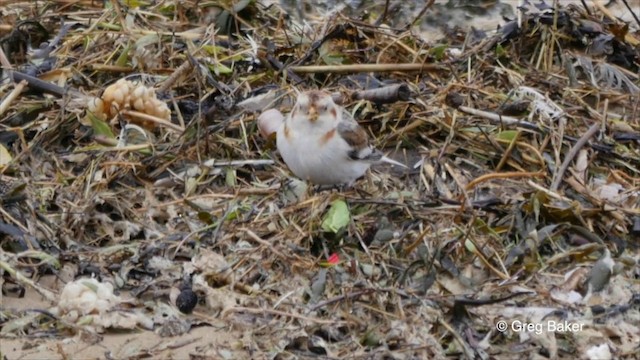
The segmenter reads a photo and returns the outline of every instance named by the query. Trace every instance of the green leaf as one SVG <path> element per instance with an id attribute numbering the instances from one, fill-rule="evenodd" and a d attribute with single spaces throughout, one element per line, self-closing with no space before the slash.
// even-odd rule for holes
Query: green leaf
<path id="1" fill-rule="evenodd" d="M 217 64 L 210 64 L 209 66 L 210 70 L 214 72 L 217 75 L 231 74 L 233 71 L 232 69 L 220 63 L 215 63 Z"/>
<path id="2" fill-rule="evenodd" d="M 318 50 L 320 57 L 326 65 L 339 65 L 344 64 L 346 60 L 345 56 L 341 53 L 334 50 L 330 42 L 325 42 Z"/>
<path id="3" fill-rule="evenodd" d="M 124 3 L 130 8 L 139 8 L 144 7 L 149 5 L 149 3 L 145 1 L 135 0 L 126 0 Z"/>
<path id="4" fill-rule="evenodd" d="M 128 65 L 127 64 L 129 60 L 129 54 L 128 56 L 131 47 L 128 44 L 122 51 L 117 59 L 116 58 L 115 64 L 118 66 L 124 67 Z"/>
<path id="5" fill-rule="evenodd" d="M 363 346 L 373 347 L 378 346 L 380 343 L 380 339 L 381 337 L 379 333 L 374 330 L 370 330 L 363 336 L 365 337 L 360 338 L 360 344 L 365 345 Z"/>
<path id="6" fill-rule="evenodd" d="M 475 222 L 474 221 L 474 226 L 477 230 L 489 235 L 493 236 L 496 239 L 501 239 L 498 233 L 483 220 L 484 219 L 477 218 Z"/>
<path id="7" fill-rule="evenodd" d="M 229 167 L 226 172 L 225 181 L 227 186 L 230 187 L 235 187 L 237 184 L 236 173 L 234 168 L 230 167 Z"/>
<path id="8" fill-rule="evenodd" d="M 40 260 L 41 263 L 45 263 L 50 265 L 56 269 L 60 269 L 60 264 L 57 258 L 45 252 L 38 251 L 34 250 L 28 250 L 18 254 L 19 257 L 23 257 Z"/>
<path id="9" fill-rule="evenodd" d="M 176 10 L 176 4 L 174 3 L 163 3 L 158 9 L 162 15 L 168 16 L 169 15 L 173 15 Z"/>
<path id="10" fill-rule="evenodd" d="M 501 140 L 512 141 L 515 139 L 519 132 L 520 131 L 514 130 L 507 130 L 505 131 L 501 131 L 501 132 L 497 134 L 497 138 Z"/>
<path id="11" fill-rule="evenodd" d="M 496 49 L 496 55 L 498 58 L 503 57 L 508 55 L 507 51 L 499 44 L 497 44 Z"/>
<path id="12" fill-rule="evenodd" d="M 206 211 L 199 211 L 197 214 L 198 219 L 208 225 L 212 225 L 215 223 L 215 219 L 212 215 L 212 214 Z"/>
<path id="13" fill-rule="evenodd" d="M 444 59 L 445 51 L 448 47 L 448 45 L 444 44 L 439 44 L 429 49 L 429 54 L 430 54 L 435 57 L 436 60 L 440 60 Z"/>
<path id="14" fill-rule="evenodd" d="M 473 242 L 468 239 L 466 239 L 464 244 L 466 249 L 470 252 L 472 253 L 476 253 L 478 251 L 473 243 Z"/>
<path id="15" fill-rule="evenodd" d="M 206 53 L 209 55 L 214 56 L 218 56 L 221 54 L 225 54 L 227 53 L 227 49 L 221 46 L 213 45 L 203 45 L 201 49 Z"/>
<path id="16" fill-rule="evenodd" d="M 350 220 L 350 213 L 346 203 L 342 200 L 335 200 L 332 204 L 321 225 L 323 231 L 328 232 L 338 233 L 342 229 L 348 225 Z"/>
<path id="17" fill-rule="evenodd" d="M 241 214 L 240 213 L 237 208 L 234 208 L 233 210 L 228 213 L 224 219 L 226 221 L 232 221 L 238 219 Z"/>
<path id="18" fill-rule="evenodd" d="M 103 29 L 117 31 L 121 31 L 122 29 L 122 27 L 121 26 L 117 24 L 113 24 L 105 22 L 99 22 L 97 25 L 98 28 Z"/>
<path id="19" fill-rule="evenodd" d="M 329 53 L 322 56 L 322 59 L 326 65 L 340 65 L 344 64 L 346 59 L 345 58 L 342 54 L 336 53 Z"/>
<path id="20" fill-rule="evenodd" d="M 135 47 L 137 48 L 144 47 L 150 45 L 157 44 L 161 41 L 159 35 L 154 33 L 155 34 L 148 34 L 143 36 L 139 38 L 135 41 Z"/>
<path id="21" fill-rule="evenodd" d="M 112 139 L 116 138 L 112 131 L 110 127 L 106 122 L 102 120 L 90 113 L 87 114 L 91 122 L 92 127 L 95 133 L 95 135 L 102 135 Z"/>

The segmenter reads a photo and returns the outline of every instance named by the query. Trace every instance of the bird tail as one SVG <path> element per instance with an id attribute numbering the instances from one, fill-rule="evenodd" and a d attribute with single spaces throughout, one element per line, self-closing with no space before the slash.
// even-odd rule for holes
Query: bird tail
<path id="1" fill-rule="evenodd" d="M 380 159 L 381 162 L 385 162 L 394 165 L 404 168 L 407 168 L 408 170 L 408 166 L 395 160 L 391 159 L 386 156 L 382 156 Z"/>
<path id="2" fill-rule="evenodd" d="M 381 151 L 370 146 L 360 151 L 352 151 L 349 155 L 351 159 L 356 160 L 364 160 L 373 163 L 377 163 L 384 162 L 404 168 L 409 168 L 406 165 L 395 160 L 391 159 L 384 155 Z M 363 152 L 367 154 L 363 156 Z"/>

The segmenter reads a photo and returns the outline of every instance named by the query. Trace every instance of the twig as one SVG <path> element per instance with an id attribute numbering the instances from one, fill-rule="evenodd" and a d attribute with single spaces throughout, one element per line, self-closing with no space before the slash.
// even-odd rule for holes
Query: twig
<path id="1" fill-rule="evenodd" d="M 31 287 L 35 290 L 41 295 L 48 301 L 52 302 L 52 303 L 56 301 L 57 297 L 54 293 L 46 289 L 39 286 L 30 279 L 22 274 L 20 271 L 15 269 L 10 266 L 10 264 L 4 261 L 0 261 L 0 269 L 4 270 L 15 280 L 19 283 L 27 285 Z"/>
<path id="2" fill-rule="evenodd" d="M 23 80 L 23 81 L 19 82 L 0 104 L 0 117 L 6 111 L 13 102 L 16 98 L 17 99 L 27 85 L 27 82 Z"/>
<path id="3" fill-rule="evenodd" d="M 584 147 L 588 140 L 596 134 L 600 127 L 600 123 L 597 123 L 592 125 L 582 137 L 581 136 L 568 153 L 558 171 L 550 187 L 550 191 L 556 192 L 559 186 L 562 181 L 563 176 L 572 160 L 578 153 L 581 148 Z"/>
<path id="4" fill-rule="evenodd" d="M 420 19 L 433 4 L 434 4 L 435 0 L 429 0 L 421 10 L 417 16 L 416 16 L 412 22 L 407 25 L 407 29 L 408 29 Z"/>
<path id="5" fill-rule="evenodd" d="M 507 116 L 502 116 L 498 114 L 484 111 L 464 106 L 459 106 L 457 109 L 463 112 L 473 115 L 479 116 L 487 119 L 497 124 L 503 125 L 514 125 L 522 127 L 528 129 L 537 131 L 541 131 L 540 126 L 532 123 L 515 118 Z"/>
<path id="6" fill-rule="evenodd" d="M 0 66 L 2 67 L 3 71 L 11 71 L 13 68 L 12 64 L 10 62 L 5 54 L 2 46 L 0 46 Z"/>
<path id="7" fill-rule="evenodd" d="M 222 161 L 214 159 L 209 159 L 204 162 L 203 166 L 211 167 L 222 166 L 259 166 L 272 165 L 275 163 L 273 160 L 263 159 L 257 159 L 235 160 L 229 160 L 231 161 L 226 160 Z"/>
<path id="8" fill-rule="evenodd" d="M 286 68 L 284 64 L 276 57 L 275 52 L 275 45 L 272 41 L 267 39 L 266 42 L 267 53 L 266 57 L 268 62 L 280 72 L 285 71 L 288 79 L 291 79 L 294 84 L 298 84 L 303 82 L 303 79 L 301 78 L 292 71 L 291 68 Z"/>
<path id="9" fill-rule="evenodd" d="M 331 304 L 337 302 L 358 297 L 364 295 L 371 293 L 375 290 L 373 289 L 367 289 L 359 291 L 350 293 L 338 296 L 316 304 L 308 309 L 311 311 L 314 311 Z"/>
<path id="10" fill-rule="evenodd" d="M 492 173 L 483 175 L 476 178 L 466 185 L 465 190 L 469 190 L 474 188 L 478 184 L 492 179 L 501 178 L 499 179 L 506 178 L 531 177 L 544 177 L 546 173 L 542 172 L 503 172 L 501 173 Z"/>
<path id="11" fill-rule="evenodd" d="M 411 92 L 409 88 L 406 84 L 396 84 L 374 89 L 356 91 L 346 94 L 340 92 L 336 92 L 331 94 L 334 101 L 339 104 L 344 104 L 351 100 L 367 100 L 377 104 L 393 103 L 397 101 L 406 101 L 410 98 Z"/>
<path id="12" fill-rule="evenodd" d="M 29 230 L 26 226 L 22 224 L 17 220 L 9 213 L 6 211 L 4 207 L 0 206 L 0 214 L 11 221 L 14 225 L 22 230 L 25 234 L 29 234 Z"/>
<path id="13" fill-rule="evenodd" d="M 501 159 L 497 166 L 496 165 L 495 171 L 500 171 L 505 164 L 510 158 L 514 148 L 515 148 L 518 142 L 518 140 L 521 134 L 521 131 L 517 131 L 515 135 L 511 141 L 509 141 L 507 148 L 504 152 Z M 484 129 L 480 128 L 483 133 L 484 134 L 485 134 Z M 487 138 L 491 141 L 489 137 Z"/>
<path id="14" fill-rule="evenodd" d="M 640 25 L 640 20 L 636 14 L 629 5 L 627 1 L 628 0 L 622 0 L 625 5 L 629 11 L 632 15 L 638 25 L 639 27 Z"/>
<path id="15" fill-rule="evenodd" d="M 32 56 L 32 59 L 45 59 L 49 58 L 50 53 L 58 46 L 62 39 L 68 32 L 73 25 L 72 23 L 63 23 L 60 28 L 57 35 L 43 48 L 35 50 Z"/>
<path id="16" fill-rule="evenodd" d="M 25 81 L 29 84 L 29 88 L 40 91 L 60 97 L 63 97 L 67 92 L 64 88 L 30 75 L 15 71 L 10 72 L 10 78 L 15 82 Z"/>
<path id="17" fill-rule="evenodd" d="M 465 342 L 461 335 L 447 322 L 443 319 L 438 319 L 438 322 L 446 329 L 451 333 L 455 340 L 459 343 L 460 347 L 467 358 L 471 359 L 475 358 L 474 353 L 467 342 Z"/>
<path id="18" fill-rule="evenodd" d="M 265 315 L 268 314 L 298 319 L 307 321 L 319 324 L 325 324 L 335 326 L 341 326 L 346 324 L 348 322 L 342 321 L 330 320 L 326 320 L 304 316 L 302 315 L 275 310 L 267 309 L 256 308 L 240 307 L 234 307 L 223 311 L 223 315 L 224 315 L 230 312 L 246 312 L 254 314 L 261 314 Z"/>
<path id="19" fill-rule="evenodd" d="M 498 125 L 508 125 L 515 126 L 545 134 L 549 132 L 547 128 L 541 125 L 539 126 L 533 123 L 507 116 L 503 116 L 493 113 L 475 109 L 464 106 L 461 106 L 456 109 L 466 113 L 482 117 Z M 591 148 L 598 151 L 609 151 L 606 147 L 598 144 L 591 144 Z M 568 135 L 563 135 L 563 139 L 572 142 L 578 141 L 578 139 Z M 616 156 L 615 152 L 612 156 Z"/>
<path id="20" fill-rule="evenodd" d="M 179 78 L 188 73 L 193 69 L 192 61 L 186 61 L 181 65 L 164 81 L 160 85 L 157 90 L 158 92 L 163 93 L 170 89 L 177 81 Z"/>
<path id="21" fill-rule="evenodd" d="M 128 152 L 135 152 L 150 149 L 152 148 L 152 144 L 136 144 L 128 145 L 117 147 L 117 141 L 103 137 L 95 136 L 94 139 L 96 143 L 107 146 L 107 147 L 100 149 L 100 151 L 105 152 L 117 152 L 121 153 Z"/>
<path id="22" fill-rule="evenodd" d="M 123 66 L 104 64 L 92 64 L 88 67 L 95 71 L 100 72 L 126 73 L 131 73 L 135 71 L 136 70 L 132 67 L 128 66 Z"/>
<path id="23" fill-rule="evenodd" d="M 534 182 L 530 180 L 526 182 L 528 183 L 527 184 L 535 189 L 544 193 L 550 197 L 559 200 L 564 201 L 569 203 L 573 201 L 572 200 L 557 193 L 557 192 L 549 190 Z"/>
<path id="24" fill-rule="evenodd" d="M 586 0 L 581 0 L 581 2 L 584 8 L 589 16 L 592 16 L 591 12 L 588 7 L 585 1 Z"/>
<path id="25" fill-rule="evenodd" d="M 145 113 L 132 110 L 123 110 L 120 112 L 124 115 L 126 115 L 143 120 L 152 122 L 180 133 L 184 132 L 184 128 L 178 125 L 165 120 Z"/>
<path id="26" fill-rule="evenodd" d="M 208 225 L 202 228 L 197 229 L 185 235 L 177 245 L 176 245 L 174 253 L 172 258 L 175 258 L 183 245 L 188 239 L 197 234 L 203 232 L 211 230 L 215 228 L 218 224 L 218 222 L 216 222 L 216 223 Z"/>
<path id="27" fill-rule="evenodd" d="M 617 21 L 616 17 L 598 0 L 592 0 L 592 2 L 597 9 L 605 15 L 608 19 L 613 21 Z"/>
<path id="28" fill-rule="evenodd" d="M 388 13 L 390 0 L 386 0 L 385 2 L 385 6 L 383 12 L 383 13 L 380 18 L 378 18 L 375 22 L 376 25 L 378 25 L 382 24 L 385 20 L 387 16 Z"/>
<path id="29" fill-rule="evenodd" d="M 298 73 L 345 73 L 368 72 L 393 72 L 397 71 L 404 72 L 428 70 L 447 70 L 442 65 L 432 64 L 406 63 L 401 63 L 397 64 L 360 64 L 338 65 L 322 65 L 300 66 L 293 66 L 288 69 Z"/>
<path id="30" fill-rule="evenodd" d="M 280 252 L 269 242 L 259 237 L 259 236 L 249 229 L 245 228 L 240 228 L 239 230 L 245 232 L 249 238 L 256 242 L 269 248 L 273 253 L 277 255 L 284 260 L 287 260 L 288 258 L 286 255 Z"/>
<path id="31" fill-rule="evenodd" d="M 143 357 L 143 353 L 148 356 L 149 354 L 156 355 L 160 352 L 167 350 L 171 350 L 186 346 L 201 340 L 203 337 L 192 337 L 194 338 L 178 339 L 168 342 L 164 340 L 159 342 L 151 348 L 147 349 L 140 349 L 139 353 L 141 358 Z"/>

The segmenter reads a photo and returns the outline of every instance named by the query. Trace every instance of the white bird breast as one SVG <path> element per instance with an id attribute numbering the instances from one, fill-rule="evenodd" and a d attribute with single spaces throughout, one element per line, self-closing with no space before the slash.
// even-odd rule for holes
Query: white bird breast
<path id="1" fill-rule="evenodd" d="M 364 174 L 371 165 L 365 161 L 353 161 L 348 155 L 351 148 L 336 132 L 330 140 L 323 144 L 323 135 L 335 128 L 335 125 L 320 118 L 314 124 L 305 119 L 296 117 L 295 119 L 288 118 L 285 122 L 288 127 L 288 139 L 285 135 L 284 124 L 277 133 L 277 146 L 285 163 L 297 177 L 321 185 L 335 185 L 353 182 Z"/>

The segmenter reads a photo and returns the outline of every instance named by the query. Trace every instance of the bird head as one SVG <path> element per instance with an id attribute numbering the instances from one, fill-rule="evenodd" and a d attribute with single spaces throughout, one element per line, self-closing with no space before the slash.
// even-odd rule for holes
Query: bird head
<path id="1" fill-rule="evenodd" d="M 322 91 L 312 90 L 307 92 L 301 93 L 298 96 L 296 104 L 292 118 L 298 118 L 306 120 L 312 124 L 321 124 L 326 125 L 335 123 L 338 118 L 338 109 L 331 96 L 331 95 Z"/>

